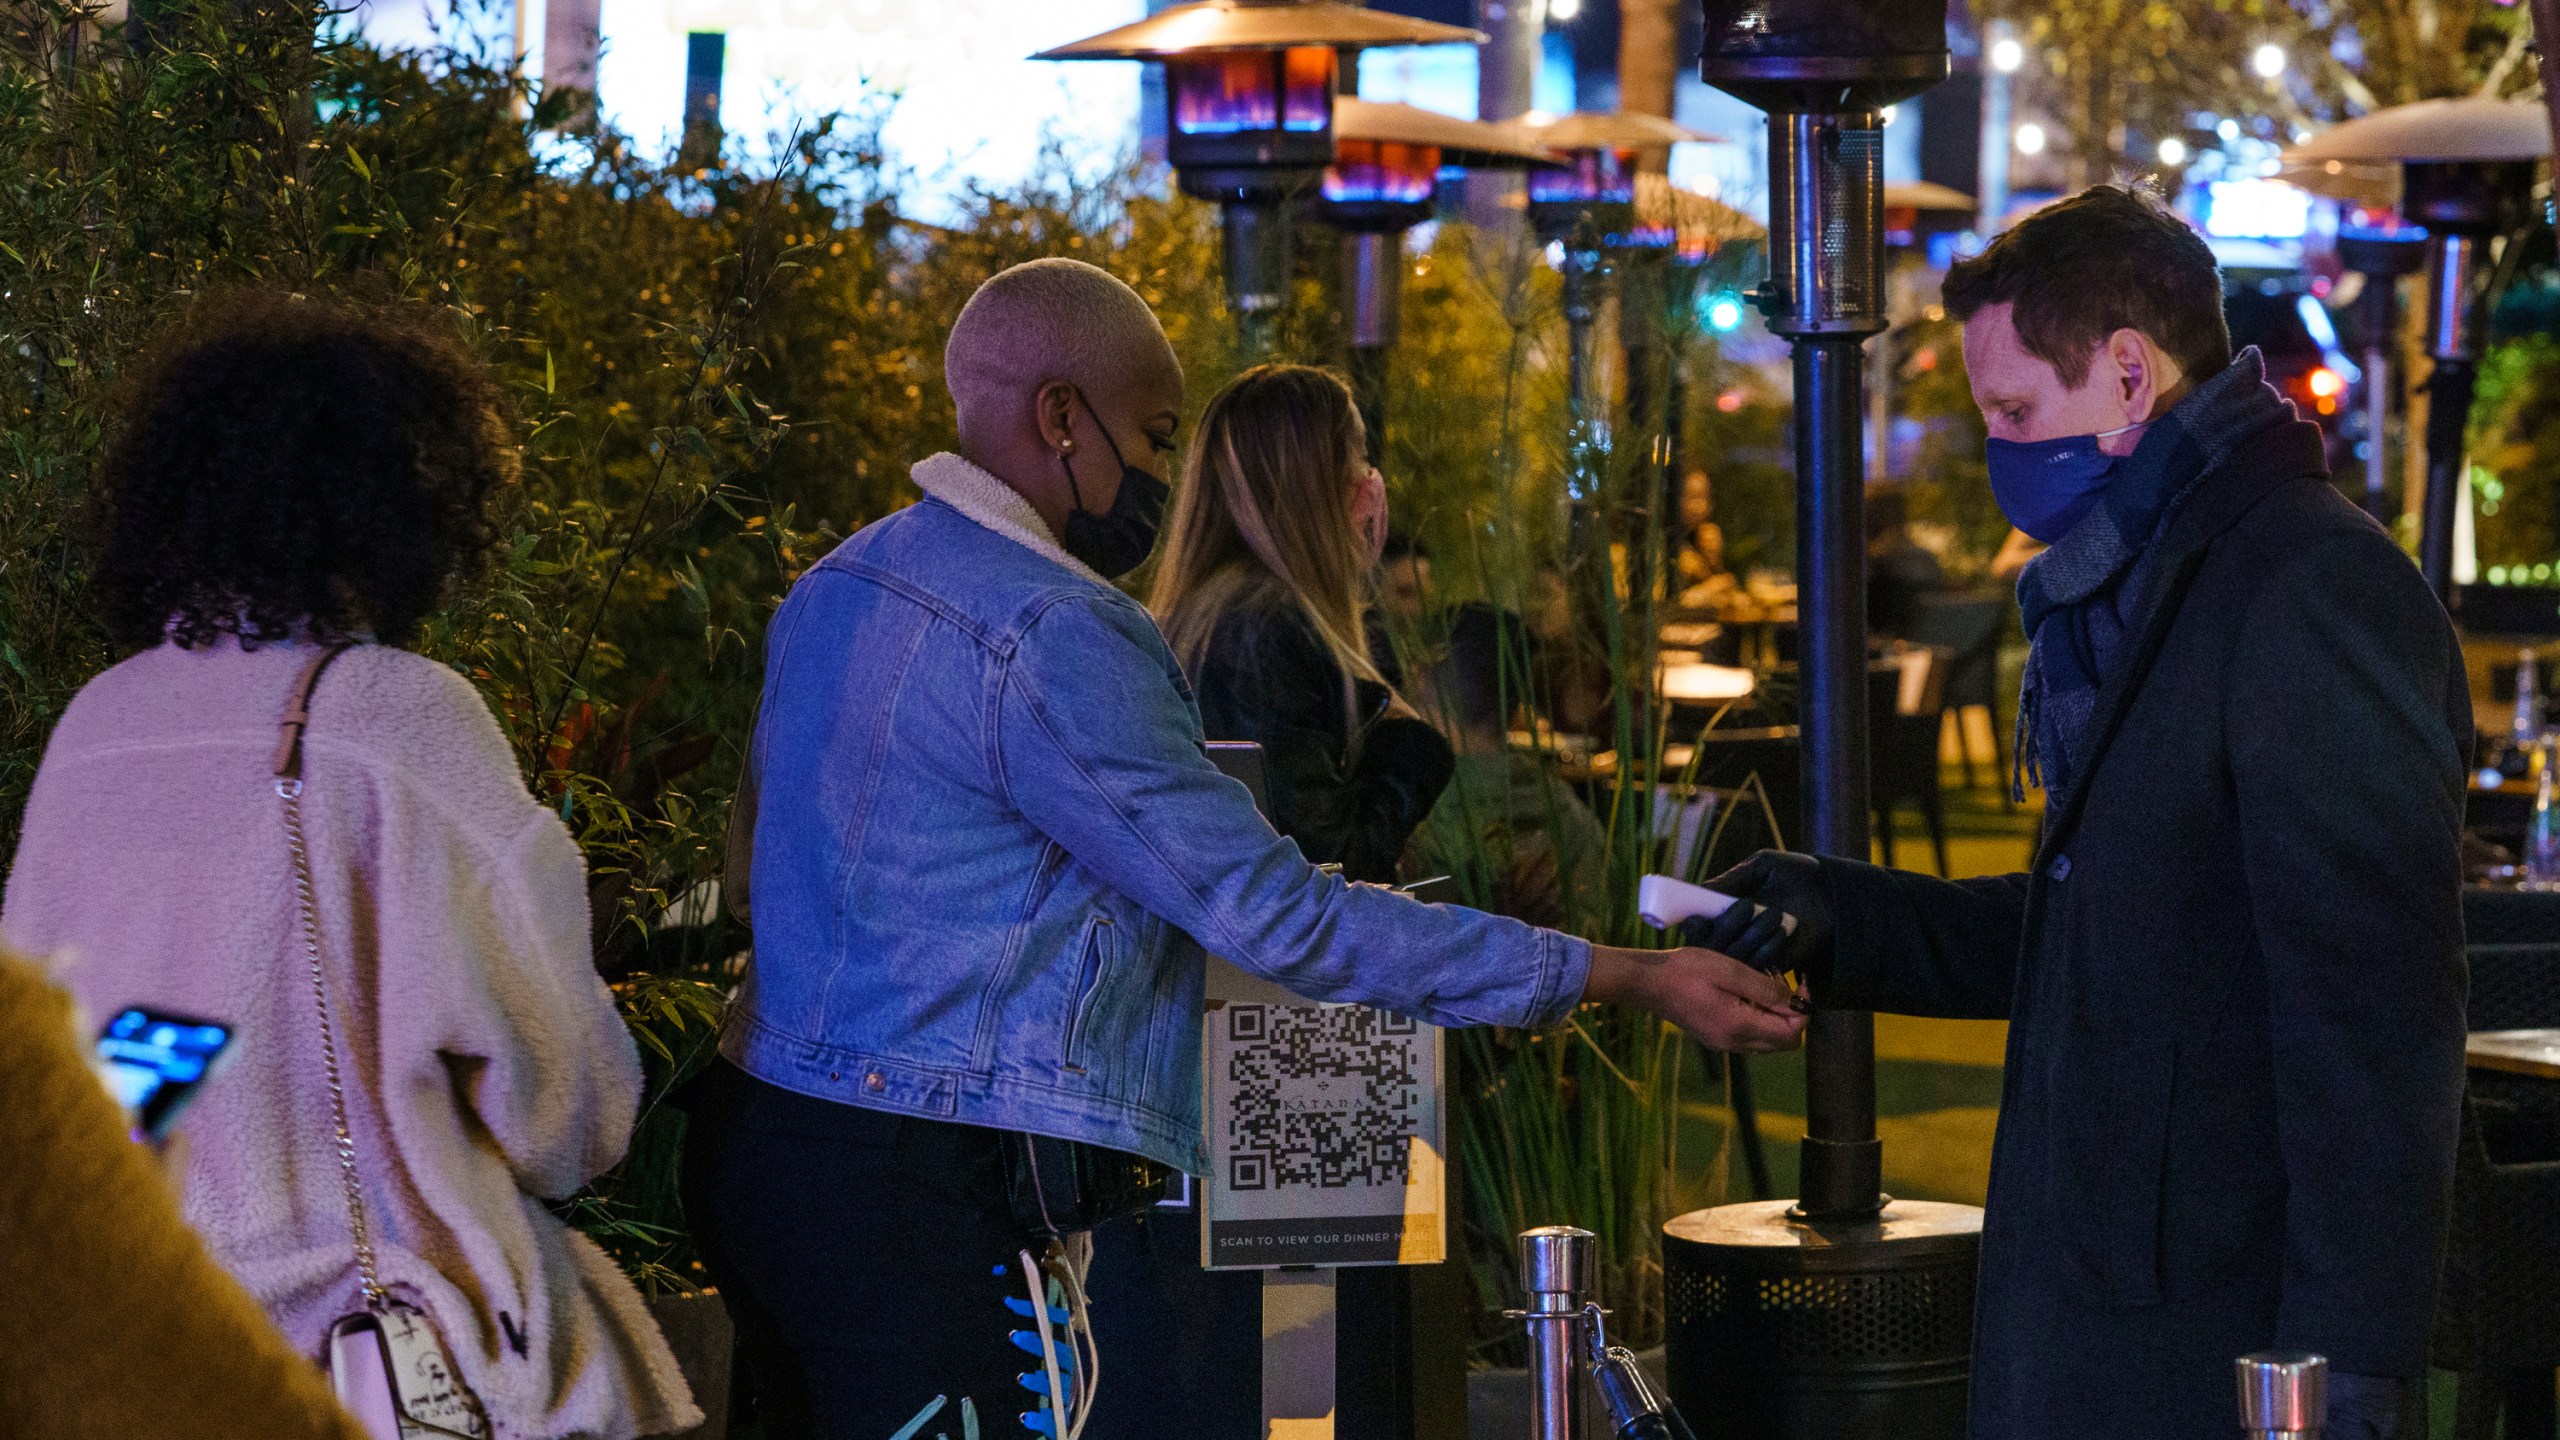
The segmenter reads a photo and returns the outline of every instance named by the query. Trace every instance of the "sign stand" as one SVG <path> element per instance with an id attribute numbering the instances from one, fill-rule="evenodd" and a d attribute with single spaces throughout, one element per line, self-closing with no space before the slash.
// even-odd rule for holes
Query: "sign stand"
<path id="1" fill-rule="evenodd" d="M 1450 1253 L 1443 1042 L 1439 1029 L 1371 1007 L 1315 1003 L 1212 956 L 1208 961 L 1203 1020 L 1203 1109 L 1212 1173 L 1193 1185 L 1203 1271 L 1261 1270 L 1261 1440 L 1430 1440 L 1463 1434 L 1463 1381 L 1455 1346 L 1425 1346 L 1422 1328 L 1456 1320 L 1416 1313 L 1425 1280 Z M 1259 745 L 1211 743 L 1209 756 L 1268 810 Z M 1442 1358 L 1453 1361 L 1448 1378 L 1421 1374 Z M 1409 891 L 1426 904 L 1439 881 Z"/>

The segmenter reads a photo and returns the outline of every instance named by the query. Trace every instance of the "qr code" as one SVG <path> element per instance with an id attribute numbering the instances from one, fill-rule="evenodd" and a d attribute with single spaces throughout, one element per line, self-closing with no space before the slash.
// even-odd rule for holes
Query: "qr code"
<path id="1" fill-rule="evenodd" d="M 1310 1007 L 1249 1004 L 1227 1006 L 1227 1132 L 1230 1188 L 1240 1191 L 1406 1185 L 1411 1137 L 1428 1133 L 1428 1036 L 1413 1019 L 1362 1006 Z"/>

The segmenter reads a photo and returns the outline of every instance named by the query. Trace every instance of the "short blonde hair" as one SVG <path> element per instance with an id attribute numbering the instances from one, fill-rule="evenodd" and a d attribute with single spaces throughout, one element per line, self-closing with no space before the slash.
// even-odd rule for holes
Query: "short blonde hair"
<path id="1" fill-rule="evenodd" d="M 976 290 L 953 325 L 945 345 L 944 370 L 962 435 L 996 418 L 995 410 L 1055 380 L 1074 384 L 1090 398 L 1135 378 L 1168 373 L 1179 386 L 1181 369 L 1158 320 L 1138 293 L 1102 269 L 1077 260 L 1049 257 L 1014 265 L 987 280 Z"/>

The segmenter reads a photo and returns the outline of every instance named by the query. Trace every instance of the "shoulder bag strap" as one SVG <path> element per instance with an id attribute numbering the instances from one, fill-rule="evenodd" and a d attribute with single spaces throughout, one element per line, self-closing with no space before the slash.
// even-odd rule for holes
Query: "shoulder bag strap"
<path id="1" fill-rule="evenodd" d="M 303 737 L 308 726 L 310 699 L 322 672 L 351 646 L 340 642 L 323 648 L 303 667 L 287 700 L 273 769 L 275 792 L 281 799 L 286 836 L 292 859 L 297 904 L 319 1026 L 319 1036 L 355 1258 L 367 1309 L 379 1312 L 387 1306 L 387 1295 L 380 1282 L 363 1202 L 327 992 L 315 894 L 299 804 L 303 788 Z"/>

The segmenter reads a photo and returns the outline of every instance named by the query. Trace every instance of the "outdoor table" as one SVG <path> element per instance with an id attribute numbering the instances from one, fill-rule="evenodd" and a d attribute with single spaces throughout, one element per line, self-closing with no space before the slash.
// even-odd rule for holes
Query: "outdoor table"
<path id="1" fill-rule="evenodd" d="M 1756 679 L 1752 670 L 1697 661 L 1666 663 L 1659 667 L 1660 692 L 1670 700 L 1697 703 L 1715 703 L 1743 699 L 1753 692 Z"/>
<path id="2" fill-rule="evenodd" d="M 2470 1032 L 2466 1041 L 2466 1062 L 2470 1067 L 2560 1081 L 2560 1028 Z"/>

